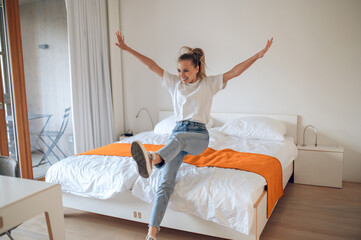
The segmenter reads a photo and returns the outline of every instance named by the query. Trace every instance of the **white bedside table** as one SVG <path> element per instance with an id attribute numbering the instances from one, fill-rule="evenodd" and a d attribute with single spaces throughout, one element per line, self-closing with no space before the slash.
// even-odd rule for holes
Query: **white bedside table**
<path id="1" fill-rule="evenodd" d="M 129 138 L 133 136 L 128 136 L 130 137 L 124 135 L 120 135 L 122 136 L 119 136 L 119 141 L 121 141 Z M 135 135 L 137 134 L 132 135 L 134 136 Z"/>
<path id="2" fill-rule="evenodd" d="M 294 182 L 296 183 L 331 187 L 342 188 L 343 155 L 344 151 L 344 147 L 322 146 L 297 146 L 298 150 L 298 156 L 295 161 L 295 165 Z"/>
<path id="3" fill-rule="evenodd" d="M 125 135 L 120 135 L 119 137 L 119 141 L 121 141 L 127 138 Z"/>

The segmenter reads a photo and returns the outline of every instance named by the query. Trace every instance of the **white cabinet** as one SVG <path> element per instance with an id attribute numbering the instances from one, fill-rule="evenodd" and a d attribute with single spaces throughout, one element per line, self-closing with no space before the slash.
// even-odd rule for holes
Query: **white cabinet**
<path id="1" fill-rule="evenodd" d="M 299 150 L 297 159 L 295 161 L 295 165 L 294 182 L 297 183 L 321 186 L 334 187 L 338 188 L 342 188 L 343 155 L 344 151 L 344 147 L 320 146 L 297 146 L 298 150 Z"/>

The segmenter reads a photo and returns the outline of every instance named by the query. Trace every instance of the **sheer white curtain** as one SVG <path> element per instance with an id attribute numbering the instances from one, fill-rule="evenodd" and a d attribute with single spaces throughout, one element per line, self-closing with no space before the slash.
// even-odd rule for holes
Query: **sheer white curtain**
<path id="1" fill-rule="evenodd" d="M 107 1 L 101 0 L 66 0 L 70 62 L 71 75 L 72 97 L 73 118 L 75 149 L 75 153 L 79 153 L 111 143 L 114 139 L 113 132 L 113 114 L 111 96 L 111 92 L 108 37 L 107 14 Z"/>

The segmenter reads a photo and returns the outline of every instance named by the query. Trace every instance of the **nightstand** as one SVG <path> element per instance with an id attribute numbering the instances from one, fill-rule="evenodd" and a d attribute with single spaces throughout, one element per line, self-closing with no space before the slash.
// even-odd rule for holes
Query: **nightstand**
<path id="1" fill-rule="evenodd" d="M 119 137 L 119 141 L 121 141 L 130 137 L 123 135 L 122 135 L 120 136 Z"/>
<path id="2" fill-rule="evenodd" d="M 344 147 L 322 146 L 297 146 L 298 150 L 298 156 L 295 161 L 294 180 L 295 183 L 323 186 L 331 187 L 342 188 L 343 155 L 344 151 Z"/>
<path id="3" fill-rule="evenodd" d="M 137 134 L 135 133 L 130 129 L 128 131 L 123 134 L 119 136 L 119 141 L 121 141 L 128 138 L 133 136 Z"/>
<path id="4" fill-rule="evenodd" d="M 119 136 L 119 141 L 121 141 L 127 138 L 124 134 Z"/>
<path id="5" fill-rule="evenodd" d="M 119 136 L 119 141 L 121 141 L 129 138 L 132 137 L 132 136 L 126 136 L 123 134 Z M 133 137 L 135 135 L 137 134 L 135 132 L 134 134 Z"/>

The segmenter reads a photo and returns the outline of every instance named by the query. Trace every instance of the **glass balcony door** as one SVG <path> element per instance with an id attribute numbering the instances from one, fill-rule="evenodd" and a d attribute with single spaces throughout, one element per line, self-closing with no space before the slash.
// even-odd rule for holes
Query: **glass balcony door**
<path id="1" fill-rule="evenodd" d="M 10 64 L 9 51 L 8 38 L 7 31 L 5 3 L 4 1 L 0 1 L 0 68 L 0 156 L 9 157 L 19 162 L 17 151 L 16 130 L 13 111 L 12 91 L 10 81 Z M 24 170 L 24 177 L 32 178 L 31 173 L 26 173 Z"/>
<path id="2" fill-rule="evenodd" d="M 18 160 L 20 164 L 22 177 L 31 178 L 42 178 L 51 165 L 74 153 L 71 114 L 70 80 L 68 54 L 67 28 L 65 0 L 0 0 L 2 4 L 2 15 L 4 20 L 2 24 L 3 51 L 5 56 L 2 60 L 3 67 L 2 72 L 3 79 L 2 84 L 3 101 L 7 100 L 7 110 L 0 118 L 5 121 L 6 129 L 0 119 L 0 135 L 1 143 L 8 142 L 0 145 L 5 153 Z M 7 132 L 4 136 L 3 131 Z"/>
<path id="3" fill-rule="evenodd" d="M 0 74 L 0 123 L 0 156 L 9 156 L 8 136 L 7 136 L 10 131 L 8 131 L 8 127 L 6 123 L 6 112 L 7 104 L 4 100 L 3 80 L 4 77 Z M 3 70 L 3 64 L 0 64 L 0 73 L 3 73 L 2 68 Z M 3 55 L 1 51 L 0 53 L 1 55 L 1 60 Z"/>

